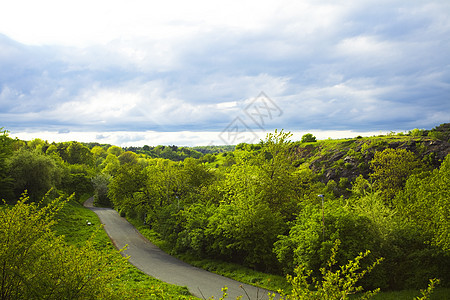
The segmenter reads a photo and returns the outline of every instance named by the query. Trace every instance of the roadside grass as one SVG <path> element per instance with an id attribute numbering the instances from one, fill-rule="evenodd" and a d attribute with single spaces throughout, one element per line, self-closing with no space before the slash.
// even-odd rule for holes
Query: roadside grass
<path id="1" fill-rule="evenodd" d="M 420 297 L 421 295 L 420 291 L 416 290 L 403 290 L 400 291 L 381 292 L 372 298 L 374 300 L 409 300 L 416 299 L 416 297 Z M 450 299 L 450 288 L 441 288 L 437 287 L 430 296 L 429 300 L 446 300 Z"/>
<path id="2" fill-rule="evenodd" d="M 70 201 L 59 213 L 57 217 L 59 221 L 53 229 L 57 235 L 64 235 L 66 242 L 71 245 L 80 246 L 95 233 L 94 243 L 96 248 L 101 251 L 116 251 L 105 231 L 101 227 L 100 221 L 95 213 L 74 201 Z M 165 283 L 159 280 L 147 275 L 129 263 L 126 272 L 120 278 L 120 284 L 114 287 L 118 290 L 125 291 L 128 299 L 198 299 L 190 294 L 187 288 Z M 88 221 L 92 225 L 87 225 Z"/>

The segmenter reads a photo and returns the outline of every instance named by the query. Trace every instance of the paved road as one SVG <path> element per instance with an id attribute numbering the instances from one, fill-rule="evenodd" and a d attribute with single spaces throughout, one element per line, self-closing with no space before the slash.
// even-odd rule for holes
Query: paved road
<path id="1" fill-rule="evenodd" d="M 229 300 L 233 300 L 242 295 L 244 299 L 259 300 L 268 299 L 267 295 L 268 291 L 238 282 L 228 278 L 194 267 L 167 254 L 149 241 L 144 237 L 125 219 L 121 217 L 115 210 L 107 208 L 97 208 L 92 205 L 93 197 L 85 202 L 85 206 L 89 208 L 98 215 L 102 223 L 106 232 L 118 250 L 128 244 L 127 250 L 123 253 L 130 256 L 129 262 L 145 273 L 149 275 L 165 282 L 181 286 L 187 286 L 192 295 L 201 298 L 210 298 L 219 299 L 222 295 L 221 289 L 226 285 L 228 289 Z M 243 286 L 244 290 L 239 286 Z M 244 293 L 247 292 L 248 296 Z"/>

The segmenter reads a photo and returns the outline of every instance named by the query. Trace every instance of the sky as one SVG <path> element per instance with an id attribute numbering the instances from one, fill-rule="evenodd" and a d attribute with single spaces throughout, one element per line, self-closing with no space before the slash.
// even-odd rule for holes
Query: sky
<path id="1" fill-rule="evenodd" d="M 431 128 L 450 121 L 450 1 L 359 0 L 355 1 L 324 0 L 270 1 L 208 1 L 88 0 L 67 1 L 49 0 L 32 1 L 16 0 L 0 2 L 0 127 L 9 130 L 11 136 L 27 140 L 37 138 L 53 141 L 75 140 L 129 146 L 168 144 L 182 145 L 235 144 L 242 142 L 256 142 L 274 129 L 292 131 L 296 140 L 309 131 L 321 139 L 406 131 L 416 128 Z"/>

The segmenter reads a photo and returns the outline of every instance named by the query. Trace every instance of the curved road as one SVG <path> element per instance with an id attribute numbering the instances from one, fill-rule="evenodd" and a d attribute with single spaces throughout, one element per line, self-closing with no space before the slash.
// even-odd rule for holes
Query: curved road
<path id="1" fill-rule="evenodd" d="M 201 298 L 210 298 L 219 299 L 222 295 L 221 289 L 226 285 L 228 288 L 228 299 L 232 300 L 239 296 L 243 296 L 243 299 L 268 299 L 268 291 L 260 288 L 245 284 L 192 266 L 165 253 L 139 233 L 128 221 L 120 216 L 117 211 L 109 208 L 103 208 L 93 207 L 93 197 L 85 202 L 84 206 L 95 212 L 103 225 L 106 232 L 112 241 L 116 248 L 120 249 L 127 245 L 127 250 L 123 253 L 130 256 L 129 262 L 145 273 L 149 275 L 165 282 L 181 286 L 187 286 L 192 295 Z"/>

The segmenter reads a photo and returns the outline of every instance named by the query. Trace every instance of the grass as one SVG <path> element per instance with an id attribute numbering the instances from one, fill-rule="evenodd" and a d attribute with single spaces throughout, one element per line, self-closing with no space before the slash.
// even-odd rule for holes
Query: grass
<path id="1" fill-rule="evenodd" d="M 64 235 L 66 243 L 78 246 L 81 245 L 95 233 L 95 247 L 101 251 L 116 251 L 104 230 L 101 229 L 100 221 L 95 213 L 75 202 L 69 202 L 58 215 L 59 222 L 54 226 L 53 230 L 59 235 Z M 127 271 L 120 277 L 121 281 L 121 286 L 116 288 L 124 289 L 127 293 L 130 299 L 199 299 L 189 294 L 188 288 L 168 284 L 147 275 L 128 263 Z M 88 221 L 93 225 L 86 225 Z"/>
<path id="2" fill-rule="evenodd" d="M 414 290 L 404 290 L 400 291 L 381 292 L 371 299 L 378 300 L 411 300 L 417 297 L 421 296 L 420 291 Z M 430 296 L 430 300 L 446 300 L 450 299 L 450 288 L 436 288 Z"/>

